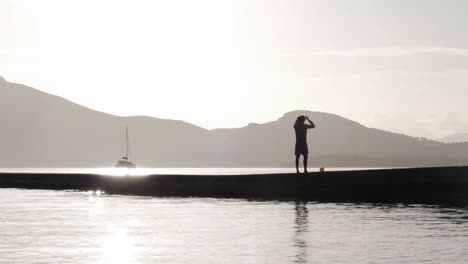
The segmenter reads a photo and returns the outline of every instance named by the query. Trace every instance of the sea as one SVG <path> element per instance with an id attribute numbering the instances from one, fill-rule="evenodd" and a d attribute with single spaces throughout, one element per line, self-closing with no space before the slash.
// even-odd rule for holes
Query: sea
<path id="1" fill-rule="evenodd" d="M 0 189 L 0 263 L 113 263 L 327 263 L 468 263 L 468 207 L 459 207 L 423 204 L 321 203 L 302 201 L 262 201 L 237 199 L 187 198 L 172 198 L 119 195 L 110 195 L 98 190 L 78 191 L 74 190 L 58 191 L 46 190 Z M 259 169 L 138 169 L 133 171 L 134 176 L 158 173 L 177 174 L 240 174 L 288 172 L 292 169 L 263 168 Z M 2 169 L 0 171 L 98 173 L 120 176 L 129 174 L 108 169 Z"/>

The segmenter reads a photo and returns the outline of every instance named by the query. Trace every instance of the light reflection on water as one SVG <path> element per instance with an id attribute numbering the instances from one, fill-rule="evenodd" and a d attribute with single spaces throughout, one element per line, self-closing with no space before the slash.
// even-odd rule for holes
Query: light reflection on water
<path id="1" fill-rule="evenodd" d="M 104 237 L 102 242 L 103 250 L 103 263 L 116 264 L 132 263 L 135 261 L 134 250 L 134 243 L 133 238 L 129 237 L 127 231 L 123 229 L 115 229 L 111 226 L 107 227 L 108 234 Z"/>
<path id="2" fill-rule="evenodd" d="M 322 263 L 468 263 L 468 208 L 456 208 L 416 205 L 329 204 L 296 202 L 265 202 L 228 199 L 176 198 L 162 198 L 110 195 L 89 192 L 0 189 L 0 263 Z"/>

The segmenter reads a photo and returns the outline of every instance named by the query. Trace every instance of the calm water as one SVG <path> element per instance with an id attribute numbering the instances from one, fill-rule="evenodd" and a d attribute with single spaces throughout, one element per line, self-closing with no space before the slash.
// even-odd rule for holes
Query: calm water
<path id="1" fill-rule="evenodd" d="M 446 208 L 419 205 L 405 206 L 394 205 L 297 203 L 189 198 L 163 198 L 109 195 L 92 192 L 0 189 L 0 263 L 222 263 L 468 263 L 468 208 Z"/>

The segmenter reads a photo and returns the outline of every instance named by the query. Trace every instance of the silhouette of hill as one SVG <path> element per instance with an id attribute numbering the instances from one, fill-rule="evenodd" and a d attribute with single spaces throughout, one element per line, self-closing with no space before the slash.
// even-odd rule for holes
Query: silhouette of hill
<path id="1" fill-rule="evenodd" d="M 437 141 L 445 143 L 457 143 L 468 142 L 468 133 L 455 133 L 457 134 L 450 135 L 446 137 L 439 139 L 437 139 Z"/>
<path id="2" fill-rule="evenodd" d="M 252 123 L 242 128 L 208 130 L 182 121 L 161 119 L 143 116 L 121 117 L 100 112 L 78 105 L 63 98 L 51 95 L 20 84 L 9 83 L 0 78 L 0 167 L 76 167 L 113 166 L 124 152 L 124 125 L 128 123 L 134 162 L 140 167 L 260 167 L 293 166 L 294 134 L 292 126 L 297 116 L 301 114 L 308 115 L 318 127 L 309 133 L 310 164 L 317 166 L 350 166 L 373 167 L 464 165 L 468 163 L 468 143 L 456 144 L 447 144 L 366 127 L 358 123 L 333 114 L 319 112 L 297 111 L 287 113 L 278 120 L 262 124 Z"/>

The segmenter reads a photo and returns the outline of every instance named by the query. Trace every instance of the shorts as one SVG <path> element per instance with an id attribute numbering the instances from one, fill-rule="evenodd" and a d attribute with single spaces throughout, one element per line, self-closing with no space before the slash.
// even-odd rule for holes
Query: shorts
<path id="1" fill-rule="evenodd" d="M 296 156 L 301 155 L 307 155 L 309 154 L 308 147 L 307 143 L 296 143 L 295 148 L 295 154 Z"/>

